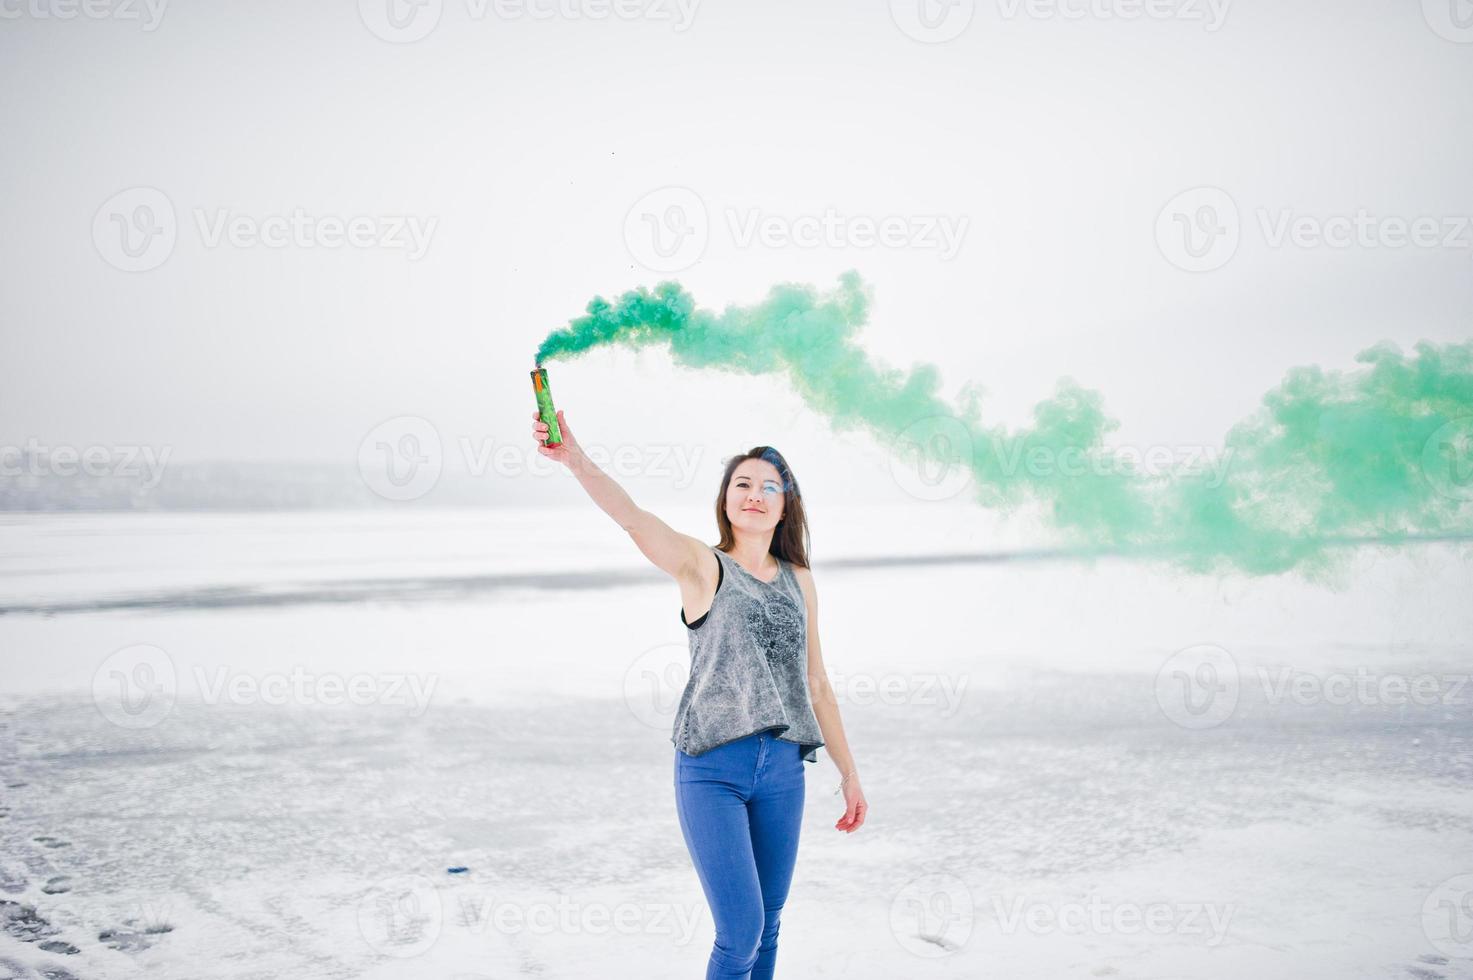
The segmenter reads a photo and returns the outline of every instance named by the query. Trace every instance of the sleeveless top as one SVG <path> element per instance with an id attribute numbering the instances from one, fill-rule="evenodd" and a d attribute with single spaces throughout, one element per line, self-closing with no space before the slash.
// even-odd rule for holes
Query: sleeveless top
<path id="1" fill-rule="evenodd" d="M 758 732 L 776 729 L 778 739 L 800 744 L 803 761 L 816 762 L 816 750 L 824 744 L 811 704 L 807 678 L 807 610 L 802 591 L 788 562 L 778 557 L 779 575 L 770 583 L 758 579 L 727 554 L 713 547 L 718 560 L 718 583 L 710 610 L 693 623 L 686 622 L 683 607 L 679 616 L 688 629 L 690 653 L 690 675 L 677 706 L 671 740 L 677 749 L 693 756 Z"/>

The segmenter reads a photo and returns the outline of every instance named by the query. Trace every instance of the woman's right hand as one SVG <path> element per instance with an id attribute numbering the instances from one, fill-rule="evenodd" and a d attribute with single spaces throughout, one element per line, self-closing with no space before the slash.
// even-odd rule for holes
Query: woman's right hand
<path id="1" fill-rule="evenodd" d="M 538 443 L 538 453 L 555 461 L 571 467 L 573 454 L 580 449 L 566 421 L 562 410 L 557 410 L 556 415 L 562 439 L 560 444 L 550 447 L 545 444 L 549 434 L 549 426 L 541 420 L 540 412 L 533 412 L 534 423 L 533 434 Z"/>

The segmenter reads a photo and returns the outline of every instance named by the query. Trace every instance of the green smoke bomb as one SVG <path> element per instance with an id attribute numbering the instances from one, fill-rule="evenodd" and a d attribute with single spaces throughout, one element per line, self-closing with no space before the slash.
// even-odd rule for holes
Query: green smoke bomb
<path id="1" fill-rule="evenodd" d="M 561 445 L 562 438 L 548 382 L 546 369 L 538 367 L 530 372 L 541 420 L 548 426 L 549 432 L 545 445 L 551 447 Z"/>

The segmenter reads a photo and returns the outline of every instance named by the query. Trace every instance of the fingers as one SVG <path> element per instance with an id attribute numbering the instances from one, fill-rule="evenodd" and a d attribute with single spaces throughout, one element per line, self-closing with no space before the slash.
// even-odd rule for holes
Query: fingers
<path id="1" fill-rule="evenodd" d="M 867 810 L 867 804 L 861 798 L 847 805 L 845 813 L 835 824 L 836 829 L 851 833 L 859 829 L 864 823 Z"/>
<path id="2" fill-rule="evenodd" d="M 550 426 L 543 420 L 539 411 L 533 411 L 534 424 L 533 431 L 534 438 L 539 444 L 539 451 L 543 451 L 546 456 L 551 451 L 547 446 L 547 442 L 550 437 Z M 571 430 L 566 427 L 562 410 L 557 410 L 556 417 L 561 429 L 563 443 L 568 442 L 572 436 Z"/>

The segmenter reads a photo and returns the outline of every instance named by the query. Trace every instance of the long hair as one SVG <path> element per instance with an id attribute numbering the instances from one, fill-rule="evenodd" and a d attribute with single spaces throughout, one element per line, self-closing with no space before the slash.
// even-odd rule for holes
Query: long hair
<path id="1" fill-rule="evenodd" d="M 716 517 L 720 538 L 717 548 L 725 552 L 735 545 L 735 539 L 725 506 L 726 497 L 735 469 L 743 462 L 750 459 L 761 459 L 773 465 L 779 471 L 784 491 L 784 503 L 783 516 L 774 529 L 769 549 L 770 553 L 797 566 L 807 568 L 810 537 L 798 483 L 784 457 L 771 446 L 756 446 L 746 453 L 733 456 L 727 462 L 715 503 Z"/>

